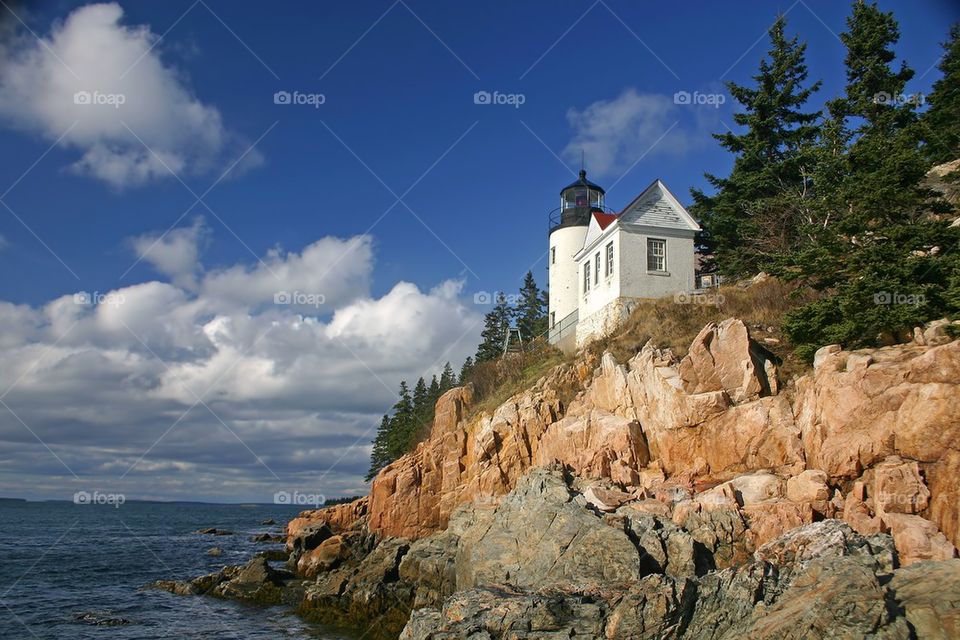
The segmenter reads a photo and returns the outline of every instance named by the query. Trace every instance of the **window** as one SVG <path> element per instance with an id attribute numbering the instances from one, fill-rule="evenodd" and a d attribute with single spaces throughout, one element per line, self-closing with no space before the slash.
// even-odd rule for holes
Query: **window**
<path id="1" fill-rule="evenodd" d="M 605 275 L 609 278 L 612 274 L 613 276 L 614 268 L 613 260 L 614 256 L 614 246 L 612 241 L 606 245 L 606 256 Z"/>
<path id="2" fill-rule="evenodd" d="M 550 249 L 551 259 L 551 264 L 555 264 L 555 251 L 556 251 L 555 247 L 551 247 Z"/>
<path id="3" fill-rule="evenodd" d="M 599 252 L 595 254 L 594 280 L 594 285 L 599 284 L 600 270 L 600 254 Z"/>
<path id="4" fill-rule="evenodd" d="M 657 239 L 649 238 L 647 241 L 647 267 L 648 271 L 666 271 L 666 241 L 662 239 Z"/>
<path id="5" fill-rule="evenodd" d="M 550 312 L 550 327 L 551 329 L 555 327 L 555 312 Z"/>
<path id="6" fill-rule="evenodd" d="M 589 260 L 584 263 L 584 275 L 583 290 L 584 294 L 588 293 L 590 289 L 590 262 Z"/>

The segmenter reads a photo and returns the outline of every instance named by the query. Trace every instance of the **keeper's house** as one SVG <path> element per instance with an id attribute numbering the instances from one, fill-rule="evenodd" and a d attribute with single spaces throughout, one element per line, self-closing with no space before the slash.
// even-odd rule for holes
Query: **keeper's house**
<path id="1" fill-rule="evenodd" d="M 595 338 L 608 333 L 626 318 L 640 300 L 658 298 L 695 289 L 696 279 L 694 237 L 700 227 L 676 198 L 658 178 L 618 214 L 606 209 L 604 189 L 586 179 L 586 171 L 581 171 L 578 180 L 561 191 L 561 207 L 552 214 L 549 238 L 549 300 L 550 342 L 569 353 Z"/>

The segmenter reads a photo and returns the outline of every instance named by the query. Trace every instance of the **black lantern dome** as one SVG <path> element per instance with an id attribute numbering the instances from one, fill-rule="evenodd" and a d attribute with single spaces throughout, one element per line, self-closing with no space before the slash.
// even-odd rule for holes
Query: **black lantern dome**
<path id="1" fill-rule="evenodd" d="M 579 173 L 579 178 L 575 181 L 561 190 L 560 221 L 553 229 L 574 226 L 588 226 L 591 213 L 596 210 L 603 210 L 604 206 L 605 190 L 587 179 L 585 170 L 581 169 Z"/>

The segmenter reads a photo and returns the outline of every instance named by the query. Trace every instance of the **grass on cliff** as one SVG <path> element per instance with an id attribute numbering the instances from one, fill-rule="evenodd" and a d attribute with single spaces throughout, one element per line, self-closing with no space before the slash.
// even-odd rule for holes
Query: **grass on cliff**
<path id="1" fill-rule="evenodd" d="M 512 396 L 533 386 L 539 378 L 545 375 L 554 367 L 568 360 L 560 351 L 552 347 L 542 339 L 538 339 L 529 346 L 525 352 L 508 354 L 503 359 L 475 364 L 466 380 L 474 385 L 474 413 L 485 411 L 490 412 Z"/>
<path id="2" fill-rule="evenodd" d="M 659 348 L 669 348 L 679 357 L 685 355 L 691 343 L 706 324 L 734 317 L 741 319 L 750 328 L 751 336 L 779 358 L 781 378 L 785 381 L 808 370 L 810 366 L 794 353 L 794 347 L 782 332 L 781 327 L 785 314 L 793 308 L 811 301 L 814 297 L 813 292 L 773 278 L 766 278 L 745 286 L 724 286 L 684 303 L 676 301 L 673 296 L 641 303 L 617 331 L 588 345 L 586 349 L 576 356 L 566 356 L 543 342 L 534 343 L 525 353 L 508 355 L 505 359 L 476 364 L 466 381 L 474 384 L 475 400 L 473 413 L 490 412 L 511 397 L 528 389 L 557 365 L 584 357 L 595 362 L 604 351 L 610 351 L 621 364 L 633 357 L 649 339 Z M 561 397 L 569 400 L 576 394 L 577 389 L 557 390 Z"/>
<path id="3" fill-rule="evenodd" d="M 782 379 L 787 380 L 794 375 L 804 373 L 810 366 L 795 354 L 795 348 L 782 332 L 782 323 L 787 312 L 814 299 L 815 293 L 771 277 L 740 286 L 730 285 L 711 290 L 703 296 L 689 298 L 684 302 L 678 302 L 672 296 L 640 303 L 618 331 L 587 346 L 587 350 L 598 355 L 609 350 L 620 363 L 634 356 L 649 339 L 659 348 L 668 348 L 679 357 L 685 356 L 693 340 L 706 324 L 721 321 L 732 317 L 741 319 L 748 327 L 752 338 L 763 345 L 781 359 L 780 370 Z"/>

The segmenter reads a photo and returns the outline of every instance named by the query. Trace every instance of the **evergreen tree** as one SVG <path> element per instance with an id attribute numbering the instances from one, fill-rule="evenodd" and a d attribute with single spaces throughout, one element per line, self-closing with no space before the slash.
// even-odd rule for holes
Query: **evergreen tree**
<path id="1" fill-rule="evenodd" d="M 938 66 L 943 75 L 933 86 L 931 93 L 927 97 L 928 108 L 922 118 L 925 152 L 929 160 L 934 164 L 946 162 L 960 158 L 960 23 L 956 23 L 951 28 L 948 41 L 943 44 L 944 54 Z"/>
<path id="2" fill-rule="evenodd" d="M 893 68 L 899 31 L 892 14 L 882 12 L 874 5 L 856 2 L 841 39 L 847 48 L 847 84 L 844 96 L 829 102 L 829 115 L 810 160 L 810 199 L 803 205 L 807 220 L 802 232 L 804 243 L 788 259 L 788 274 L 825 293 L 824 298 L 789 313 L 783 327 L 803 355 L 810 358 L 817 347 L 835 342 L 851 347 L 874 345 L 879 338 L 896 339 L 921 322 L 960 310 L 960 282 L 957 257 L 945 249 L 957 245 L 960 234 L 938 218 L 948 205 L 934 200 L 923 184 L 928 163 L 923 156 L 914 101 L 899 99 L 913 73 L 905 64 Z"/>
<path id="3" fill-rule="evenodd" d="M 441 394 L 455 387 L 456 385 L 456 378 L 452 368 L 449 362 L 447 361 L 442 372 L 439 385 Z"/>
<path id="4" fill-rule="evenodd" d="M 420 377 L 415 385 L 412 397 L 415 425 L 414 435 L 421 433 L 432 422 L 433 412 L 433 405 L 430 401 L 428 388 L 423 377 Z"/>
<path id="5" fill-rule="evenodd" d="M 706 178 L 716 191 L 712 197 L 693 189 L 694 204 L 690 210 L 701 219 L 704 230 L 698 241 L 706 254 L 712 256 L 722 273 L 734 276 L 751 275 L 761 270 L 770 270 L 793 243 L 797 226 L 795 201 L 803 194 L 802 151 L 816 137 L 819 112 L 807 112 L 803 108 L 811 94 L 819 88 L 820 81 L 804 87 L 808 74 L 805 58 L 806 45 L 785 36 L 785 19 L 781 16 L 769 30 L 771 45 L 767 58 L 761 60 L 758 74 L 752 77 L 756 86 L 750 87 L 730 82 L 726 85 L 733 98 L 744 108 L 734 115 L 734 121 L 746 130 L 742 133 L 728 132 L 714 135 L 721 146 L 736 155 L 733 169 L 727 179 L 708 174 Z"/>
<path id="6" fill-rule="evenodd" d="M 547 332 L 547 312 L 544 296 L 538 287 L 531 271 L 528 271 L 521 288 L 519 301 L 515 311 L 516 325 L 520 330 L 523 340 L 529 341 Z"/>
<path id="7" fill-rule="evenodd" d="M 428 391 L 428 395 L 430 399 L 431 406 L 435 406 L 436 402 L 442 394 L 441 388 L 436 375 L 433 375 L 429 387 Z"/>
<path id="8" fill-rule="evenodd" d="M 461 368 L 458 381 L 459 385 L 464 385 L 467 381 L 474 364 L 472 357 L 468 356 L 465 360 Z"/>
<path id="9" fill-rule="evenodd" d="M 384 415 L 376 433 L 371 454 L 370 467 L 365 479 L 366 481 L 370 481 L 376 476 L 379 471 L 392 461 L 389 457 L 388 447 L 388 443 L 390 424 L 390 420 L 388 416 Z"/>
<path id="10" fill-rule="evenodd" d="M 485 315 L 484 326 L 481 336 L 483 340 L 479 346 L 475 359 L 477 363 L 493 360 L 499 358 L 503 351 L 504 344 L 510 324 L 511 310 L 505 296 L 502 292 L 497 292 L 496 302 L 493 309 Z"/>
<path id="11" fill-rule="evenodd" d="M 408 451 L 416 430 L 416 417 L 414 411 L 414 406 L 410 391 L 406 381 L 401 381 L 398 400 L 394 406 L 390 423 L 387 447 L 390 461 L 395 460 Z"/>

